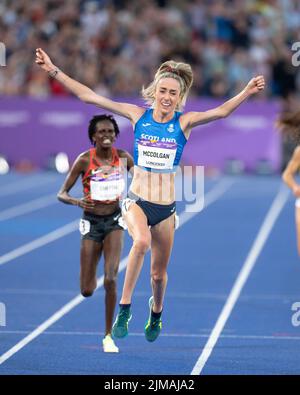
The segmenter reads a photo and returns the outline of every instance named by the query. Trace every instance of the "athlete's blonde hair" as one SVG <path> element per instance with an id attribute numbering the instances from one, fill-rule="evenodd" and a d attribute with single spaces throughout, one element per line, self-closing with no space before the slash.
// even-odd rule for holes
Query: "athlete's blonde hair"
<path id="1" fill-rule="evenodd" d="M 176 62 L 171 60 L 165 62 L 160 66 L 155 75 L 154 80 L 150 83 L 148 87 L 142 89 L 142 95 L 146 102 L 148 104 L 152 106 L 155 100 L 155 95 L 156 87 L 159 81 L 163 78 L 174 78 L 179 82 L 180 86 L 180 98 L 175 110 L 181 110 L 185 104 L 188 94 L 189 90 L 192 85 L 193 81 L 193 73 L 190 65 L 182 62 Z"/>

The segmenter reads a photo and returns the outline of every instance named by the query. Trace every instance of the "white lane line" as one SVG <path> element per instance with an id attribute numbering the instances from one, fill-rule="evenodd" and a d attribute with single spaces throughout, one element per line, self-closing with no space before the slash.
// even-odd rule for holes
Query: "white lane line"
<path id="1" fill-rule="evenodd" d="M 48 328 L 69 312 L 78 305 L 86 298 L 79 294 L 55 313 L 51 317 L 45 321 L 33 331 L 23 339 L 5 353 L 0 356 L 0 365 L 24 347 L 33 340 L 40 335 Z M 119 272 L 123 270 L 126 266 L 127 260 L 126 256 L 120 263 Z M 104 276 L 101 276 L 98 280 L 96 289 L 100 288 L 103 284 Z"/>
<path id="2" fill-rule="evenodd" d="M 27 202 L 7 209 L 0 212 L 0 222 L 3 221 L 14 218 L 18 216 L 26 214 L 54 204 L 58 203 L 58 201 L 55 194 L 51 194 L 44 196 Z"/>
<path id="3" fill-rule="evenodd" d="M 291 336 L 285 335 L 281 336 L 269 335 L 221 335 L 220 338 L 224 339 L 241 340 L 245 339 L 250 340 L 293 340 L 300 341 L 300 336 Z M 103 336 L 105 332 L 87 331 L 45 331 L 40 335 L 67 336 Z M 208 338 L 211 334 L 187 333 L 188 334 L 180 333 L 181 334 L 173 333 L 162 333 L 159 337 L 174 338 Z M 21 330 L 0 330 L 0 334 L 11 335 L 25 335 L 30 333 L 29 331 Z M 130 332 L 129 335 L 131 337 L 143 337 L 145 336 L 144 332 Z"/>
<path id="4" fill-rule="evenodd" d="M 233 179 L 226 179 L 221 181 L 205 195 L 204 204 L 204 208 L 206 208 L 217 200 L 233 185 L 234 181 Z M 199 214 L 199 211 L 192 212 L 192 207 L 194 206 L 195 208 L 199 207 L 198 201 L 196 201 L 193 205 L 189 204 L 189 212 L 183 212 L 180 216 L 180 220 L 179 222 L 180 226 L 187 222 L 197 214 Z"/>
<path id="5" fill-rule="evenodd" d="M 289 191 L 281 186 L 267 214 L 255 240 L 238 276 L 234 284 L 218 319 L 205 346 L 190 375 L 199 375 L 203 369 L 218 340 L 223 329 L 233 309 L 244 286 L 269 235 L 277 219 L 289 196 Z"/>
<path id="6" fill-rule="evenodd" d="M 24 245 L 5 254 L 0 257 L 0 266 L 5 264 L 15 259 L 32 251 L 50 243 L 56 240 L 73 232 L 78 229 L 79 223 L 79 218 L 78 220 L 73 221 L 68 224 L 49 233 Z"/>
<path id="7" fill-rule="evenodd" d="M 14 194 L 17 192 L 39 187 L 42 185 L 51 183 L 56 181 L 57 177 L 53 176 L 45 175 L 43 176 L 38 176 L 33 178 L 29 180 L 26 178 L 23 180 L 19 180 L 5 186 L 0 192 L 0 197 L 7 196 Z"/>
<path id="8" fill-rule="evenodd" d="M 0 257 L 0 266 L 5 264 L 16 258 L 43 246 L 64 236 L 75 231 L 78 227 L 79 219 L 72 222 L 45 235 L 13 250 L 1 256 Z M 207 207 L 222 196 L 233 184 L 233 180 L 222 180 L 210 191 L 209 191 L 205 197 L 205 207 Z M 184 212 L 180 214 L 179 227 L 192 218 L 200 212 Z M 197 201 L 194 206 L 197 207 Z"/>
<path id="9" fill-rule="evenodd" d="M 56 194 L 50 194 L 31 200 L 27 202 L 4 210 L 0 212 L 0 222 L 33 212 L 46 207 L 50 206 L 50 205 L 59 203 L 58 199 Z M 74 189 L 73 193 L 79 192 Z"/>
<path id="10" fill-rule="evenodd" d="M 34 289 L 28 288 L 24 289 L 18 288 L 0 288 L 0 295 L 41 295 L 39 296 L 48 295 L 73 295 L 77 293 L 77 288 L 76 290 L 44 289 Z M 255 301 L 278 301 L 284 303 L 291 301 L 291 302 L 299 299 L 299 295 L 281 294 L 272 295 L 264 294 L 257 294 L 253 295 L 247 294 L 243 294 L 239 300 L 244 302 Z M 207 293 L 199 293 L 175 292 L 169 291 L 166 296 L 166 299 L 176 298 L 183 299 L 198 299 L 221 300 L 225 301 L 229 294 Z M 137 291 L 134 293 L 135 297 L 143 297 L 147 296 L 150 292 L 141 291 Z"/>
<path id="11" fill-rule="evenodd" d="M 45 321 L 32 332 L 24 338 L 14 346 L 2 355 L 0 357 L 0 365 L 3 363 L 37 337 L 47 329 L 74 308 L 82 302 L 85 298 L 79 294 L 55 313 L 51 317 Z M 121 260 L 118 273 L 119 273 L 125 269 L 127 262 L 128 256 L 127 256 Z M 97 282 L 97 289 L 103 285 L 104 278 L 102 275 Z M 214 200 L 210 199 L 210 205 Z M 218 183 L 216 187 L 218 189 L 219 185 Z M 193 216 L 197 214 L 198 213 L 193 213 Z M 213 193 L 213 190 L 210 192 Z M 220 197 L 222 196 L 218 195 Z"/>
<path id="12" fill-rule="evenodd" d="M 0 294 L 3 295 L 41 295 L 39 296 L 48 295 L 72 295 L 77 294 L 78 289 L 74 290 L 69 290 L 49 289 L 33 289 L 27 288 L 29 289 L 13 288 L 1 288 L 0 290 Z"/>

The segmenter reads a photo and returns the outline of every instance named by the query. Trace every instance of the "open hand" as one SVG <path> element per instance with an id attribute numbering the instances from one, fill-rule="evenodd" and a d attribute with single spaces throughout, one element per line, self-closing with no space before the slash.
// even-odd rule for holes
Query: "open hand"
<path id="1" fill-rule="evenodd" d="M 263 76 L 258 76 L 253 78 L 249 81 L 249 82 L 246 87 L 246 89 L 250 95 L 255 94 L 261 91 L 265 88 L 265 81 Z"/>
<path id="2" fill-rule="evenodd" d="M 88 200 L 88 199 L 84 197 L 85 198 L 81 198 L 78 202 L 78 206 L 82 208 L 84 210 L 91 210 L 95 208 L 95 204 L 94 201 L 90 200 Z"/>
<path id="3" fill-rule="evenodd" d="M 37 48 L 36 51 L 36 56 L 35 63 L 36 63 L 41 66 L 42 69 L 48 72 L 54 69 L 55 69 L 55 65 L 52 63 L 50 58 L 45 51 L 44 52 L 41 48 Z"/>

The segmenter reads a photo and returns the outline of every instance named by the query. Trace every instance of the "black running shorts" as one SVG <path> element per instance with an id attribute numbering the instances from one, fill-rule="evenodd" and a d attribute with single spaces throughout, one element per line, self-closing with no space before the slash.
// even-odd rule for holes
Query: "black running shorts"
<path id="1" fill-rule="evenodd" d="M 85 212 L 84 213 L 79 225 L 79 229 L 81 234 L 81 239 L 88 239 L 93 240 L 97 242 L 102 243 L 107 234 L 114 230 L 124 230 L 125 226 L 123 223 L 123 219 L 121 214 L 121 210 L 117 210 L 115 213 L 107 215 L 97 215 Z"/>

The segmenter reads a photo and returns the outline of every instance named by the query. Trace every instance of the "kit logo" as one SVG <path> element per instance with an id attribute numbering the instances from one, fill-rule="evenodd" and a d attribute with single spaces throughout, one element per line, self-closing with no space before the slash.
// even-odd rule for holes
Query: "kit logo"
<path id="1" fill-rule="evenodd" d="M 171 123 L 167 129 L 167 131 L 171 133 L 174 132 L 175 128 L 174 130 L 174 125 L 172 124 Z"/>

